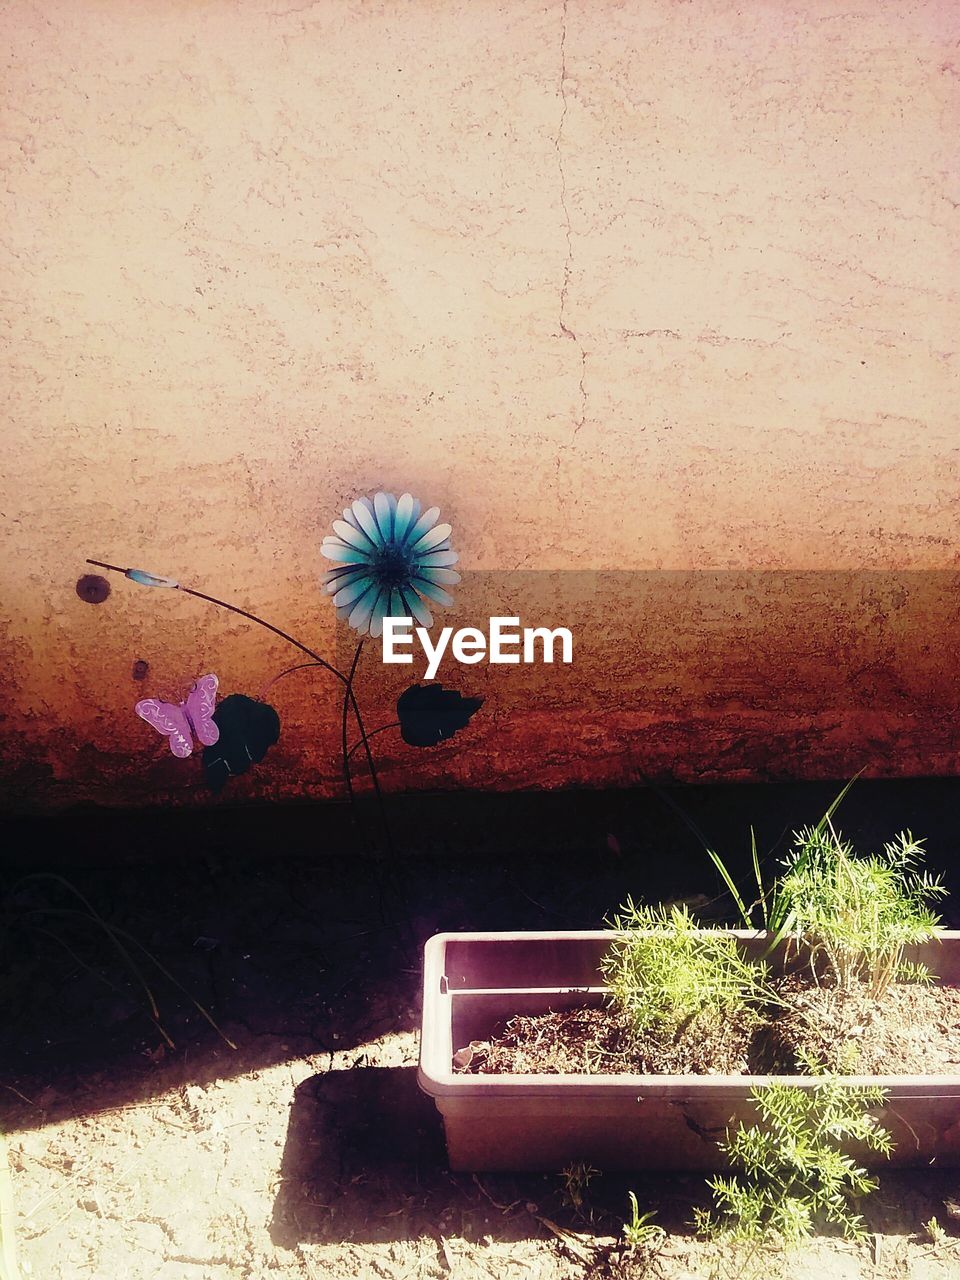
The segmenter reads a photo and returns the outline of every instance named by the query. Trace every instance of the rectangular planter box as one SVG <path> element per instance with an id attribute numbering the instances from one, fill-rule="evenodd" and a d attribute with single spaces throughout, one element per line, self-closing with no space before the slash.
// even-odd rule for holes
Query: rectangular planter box
<path id="1" fill-rule="evenodd" d="M 471 1041 L 487 1039 L 509 1016 L 606 1003 L 598 964 L 611 939 L 608 931 L 438 934 L 426 943 L 419 1086 L 434 1098 L 443 1120 L 451 1169 L 469 1171 L 558 1171 L 571 1162 L 584 1161 L 602 1169 L 717 1170 L 725 1166 L 716 1142 L 730 1126 L 756 1116 L 748 1097 L 750 1089 L 771 1079 L 758 1076 L 561 1075 L 476 1075 L 453 1073 L 452 1055 Z M 858 1151 L 859 1158 L 875 1165 L 960 1167 L 960 1076 L 849 1076 L 850 1083 L 880 1085 L 888 1094 L 878 1114 L 897 1144 L 890 1160 Z M 925 963 L 944 985 L 960 985 L 960 931 L 942 931 L 935 941 L 910 951 L 907 958 Z M 734 930 L 746 954 L 761 954 L 765 936 Z M 817 1082 L 809 1076 L 780 1076 L 776 1079 L 810 1089 Z"/>

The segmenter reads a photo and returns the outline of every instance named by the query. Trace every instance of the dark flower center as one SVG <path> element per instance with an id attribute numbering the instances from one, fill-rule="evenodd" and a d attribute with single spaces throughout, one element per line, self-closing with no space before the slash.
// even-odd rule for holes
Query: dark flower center
<path id="1" fill-rule="evenodd" d="M 411 557 L 407 552 L 393 544 L 389 544 L 378 549 L 373 565 L 375 576 L 382 586 L 393 588 L 405 585 L 409 580 L 412 563 Z"/>

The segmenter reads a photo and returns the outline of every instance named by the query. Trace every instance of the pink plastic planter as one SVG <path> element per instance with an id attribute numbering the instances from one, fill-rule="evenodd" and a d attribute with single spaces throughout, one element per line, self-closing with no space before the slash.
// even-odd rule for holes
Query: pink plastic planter
<path id="1" fill-rule="evenodd" d="M 485 1039 L 510 1015 L 603 1004 L 605 997 L 598 966 L 610 933 L 592 932 L 465 933 L 436 935 L 426 944 L 419 1086 L 434 1098 L 443 1120 L 451 1169 L 478 1171 L 559 1170 L 571 1162 L 584 1161 L 603 1169 L 715 1170 L 724 1167 L 716 1142 L 730 1125 L 754 1118 L 748 1091 L 769 1077 L 618 1075 L 455 1075 L 451 1055 L 473 1039 Z M 878 1118 L 892 1131 L 896 1145 L 892 1159 L 872 1157 L 875 1165 L 958 1167 L 960 1163 L 960 1076 L 850 1076 L 851 1083 L 880 1085 L 888 1093 Z M 960 932 L 942 931 L 936 941 L 913 950 L 907 957 L 927 964 L 943 984 L 960 985 Z M 731 930 L 747 953 L 759 954 L 765 946 L 765 936 Z M 816 1083 L 810 1077 L 780 1077 L 776 1079 L 809 1089 Z M 857 1152 L 869 1164 L 870 1153 Z"/>

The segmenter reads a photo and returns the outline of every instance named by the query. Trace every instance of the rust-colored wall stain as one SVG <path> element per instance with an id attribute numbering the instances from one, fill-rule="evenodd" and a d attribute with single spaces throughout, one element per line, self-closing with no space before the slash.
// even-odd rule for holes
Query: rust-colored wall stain
<path id="1" fill-rule="evenodd" d="M 443 621 L 463 626 L 493 601 L 531 624 L 563 601 L 579 646 L 572 671 L 442 670 L 440 679 L 488 699 L 461 736 L 429 753 L 377 737 L 388 788 L 618 786 L 641 778 L 720 779 L 955 772 L 959 739 L 954 668 L 960 464 L 956 434 L 958 44 L 960 8 L 943 0 L 850 7 L 833 0 L 760 6 L 595 3 L 349 4 L 198 3 L 11 2 L 0 17 L 10 64 L 3 86 L 4 233 L 0 263 L 8 327 L 0 612 L 0 788 L 5 805 L 212 803 L 194 762 L 178 762 L 131 708 L 138 697 L 180 698 L 199 673 L 217 671 L 223 692 L 257 693 L 298 655 L 275 637 L 177 592 L 149 591 L 115 577 L 95 608 L 86 556 L 143 567 L 255 610 L 328 656 L 345 648 L 321 588 L 320 540 L 347 501 L 382 488 L 441 505 L 468 576 Z M 272 689 L 284 733 L 261 766 L 224 793 L 224 800 L 340 796 L 338 693 L 329 677 L 302 671 Z M 368 650 L 361 693 L 374 728 L 411 670 L 381 671 Z M 556 573 L 552 590 L 518 575 Z"/>

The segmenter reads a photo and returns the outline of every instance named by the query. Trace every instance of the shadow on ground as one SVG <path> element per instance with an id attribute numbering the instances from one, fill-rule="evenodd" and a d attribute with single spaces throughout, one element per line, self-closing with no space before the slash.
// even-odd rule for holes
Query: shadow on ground
<path id="1" fill-rule="evenodd" d="M 303 1245 L 410 1240 L 443 1222 L 446 1232 L 478 1245 L 488 1236 L 503 1243 L 551 1232 L 543 1221 L 583 1234 L 618 1234 L 625 1213 L 628 1191 L 633 1190 L 641 1204 L 657 1204 L 657 1222 L 675 1235 L 692 1235 L 693 1206 L 709 1204 L 705 1175 L 602 1174 L 595 1172 L 584 1195 L 590 1215 L 576 1212 L 559 1171 L 548 1175 L 454 1174 L 447 1170 L 442 1125 L 432 1099 L 419 1092 L 414 1068 L 362 1067 L 313 1075 L 297 1087 L 291 1109 L 270 1230 L 273 1243 L 288 1250 Z M 885 1173 L 879 1193 L 863 1204 L 869 1231 L 908 1236 L 933 1212 L 945 1219 L 943 1201 L 956 1193 L 960 1175 L 955 1169 Z"/>
<path id="2" fill-rule="evenodd" d="M 411 1206 L 429 1213 L 432 1199 L 439 1201 L 434 1214 L 438 1219 L 450 1190 L 449 1179 L 439 1176 L 445 1165 L 442 1127 L 432 1100 L 418 1090 L 414 1067 L 400 1068 L 363 1068 L 318 1074 L 297 1087 L 290 1115 L 271 1230 L 273 1242 L 289 1249 L 302 1242 L 326 1241 L 338 1234 L 347 1209 L 351 1223 L 363 1220 L 369 1240 L 393 1239 L 410 1234 L 407 1219 Z"/>
<path id="3" fill-rule="evenodd" d="M 363 1067 L 308 1077 L 296 1090 L 290 1114 L 270 1232 L 272 1241 L 281 1248 L 338 1243 L 375 1243 L 414 1239 L 437 1230 L 479 1246 L 488 1238 L 502 1243 L 552 1235 L 549 1224 L 579 1232 L 618 1234 L 629 1187 L 639 1189 L 640 1196 L 654 1196 L 662 1223 L 682 1232 L 692 1203 L 705 1200 L 704 1178 L 606 1175 L 591 1178 L 590 1215 L 577 1214 L 565 1193 L 564 1178 L 559 1175 L 452 1174 L 447 1167 L 442 1125 L 432 1099 L 419 1092 L 414 1067 L 399 1068 Z"/>
<path id="4" fill-rule="evenodd" d="M 282 1061 L 359 1046 L 389 1031 L 414 1031 L 418 1022 L 421 943 L 438 929 L 596 928 L 628 893 L 649 900 L 689 897 L 705 916 L 721 918 L 731 907 L 699 841 L 702 836 L 748 877 L 750 823 L 771 867 L 788 846 L 792 828 L 815 821 L 840 787 L 835 782 L 495 797 L 423 797 L 390 799 L 402 858 L 381 864 L 342 850 L 347 831 L 341 810 L 215 811 L 202 817 L 200 842 L 188 846 L 177 836 L 197 822 L 197 815 L 168 813 L 148 822 L 139 815 L 89 813 L 8 823 L 3 868 L 4 910 L 0 935 L 0 1016 L 8 1031 L 0 1048 L 0 1121 L 20 1129 L 142 1100 L 181 1084 L 206 1084 Z M 927 837 L 931 866 L 945 872 L 954 889 L 946 918 L 958 923 L 960 861 L 955 820 L 960 784 L 953 779 L 858 783 L 844 802 L 839 825 L 861 847 L 871 847 L 904 827 Z M 192 1001 L 204 1006 L 224 1034 L 217 1032 Z M 30 872 L 57 873 L 69 885 L 47 875 L 24 882 Z"/>
<path id="5" fill-rule="evenodd" d="M 477 1176 L 449 1171 L 435 1104 L 415 1087 L 421 943 L 437 930 L 596 927 L 626 896 L 688 899 L 707 917 L 722 919 L 730 904 L 690 824 L 748 876 L 750 822 L 771 864 L 786 849 L 793 828 L 816 820 L 839 788 L 829 783 L 800 787 L 735 787 L 531 797 L 397 802 L 399 861 L 381 865 L 344 851 L 342 821 L 323 810 L 206 816 L 190 855 L 170 858 L 184 814 L 155 821 L 88 813 L 56 825 L 14 825 L 7 835 L 0 962 L 0 1127 L 8 1129 L 23 1252 L 37 1275 L 152 1280 L 253 1280 L 268 1274 L 303 1280 L 329 1275 L 371 1280 L 511 1280 L 682 1280 L 713 1274 L 714 1253 L 692 1234 L 692 1209 L 709 1201 L 703 1176 L 593 1174 L 578 1205 L 561 1173 Z M 872 1243 L 855 1247 L 819 1236 L 790 1279 L 951 1280 L 957 1274 L 960 1171 L 886 1174 L 864 1208 Z M 866 849 L 906 827 L 928 838 L 931 866 L 945 872 L 960 903 L 955 815 L 960 785 L 952 782 L 859 783 L 843 804 L 841 829 Z M 655 1256 L 624 1255 L 620 1238 L 630 1189 L 668 1234 Z M 237 1048 L 231 1048 L 188 998 L 200 1001 Z M 936 1216 L 945 1240 L 931 1245 L 923 1225 Z M 27 871 L 57 872 L 70 884 L 49 877 L 23 882 Z M 158 1003 L 151 1017 L 144 979 Z"/>

